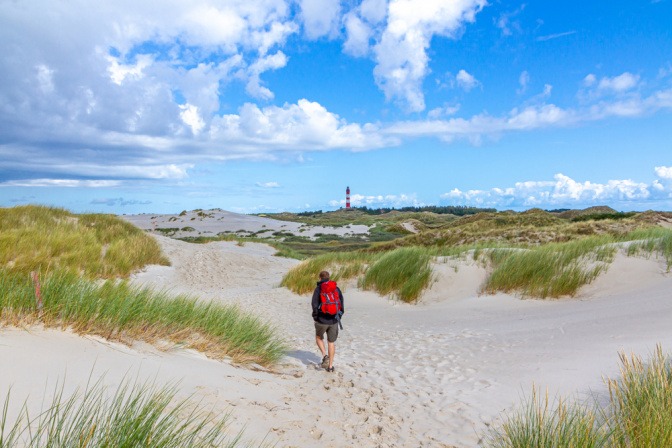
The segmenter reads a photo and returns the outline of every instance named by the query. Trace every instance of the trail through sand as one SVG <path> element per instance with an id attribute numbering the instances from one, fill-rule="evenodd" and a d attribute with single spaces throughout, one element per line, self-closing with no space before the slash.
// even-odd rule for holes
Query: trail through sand
<path id="1" fill-rule="evenodd" d="M 605 393 L 602 376 L 616 376 L 619 350 L 647 355 L 660 343 L 666 351 L 672 350 L 672 330 L 669 323 L 672 312 L 672 278 L 656 260 L 618 257 L 607 273 L 583 291 L 581 298 L 550 301 L 524 300 L 505 295 L 478 296 L 478 289 L 486 274 L 482 268 L 467 260 L 440 260 L 435 266 L 435 282 L 418 305 L 402 304 L 345 284 L 345 327 L 337 342 L 336 373 L 330 374 L 316 366 L 321 361 L 314 343 L 309 296 L 298 296 L 278 286 L 283 274 L 298 262 L 273 256 L 273 248 L 259 244 L 222 242 L 198 245 L 157 237 L 173 265 L 168 267 L 153 266 L 133 277 L 135 283 L 224 303 L 233 303 L 274 323 L 292 349 L 274 372 L 233 366 L 230 362 L 210 360 L 198 353 L 177 347 L 164 351 L 138 343 L 132 347 L 58 331 L 6 329 L 0 330 L 0 357 L 7 362 L 0 363 L 0 391 L 13 384 L 12 397 L 31 396 L 29 406 L 37 406 L 58 380 L 66 383 L 66 392 L 86 383 L 87 377 L 105 375 L 105 384 L 117 385 L 124 375 L 152 379 L 159 384 L 178 381 L 181 396 L 192 395 L 220 412 L 232 411 L 232 431 L 245 428 L 244 440 L 276 442 L 278 447 L 475 447 L 502 411 L 518 404 L 522 395 L 530 395 L 532 382 L 554 394 L 584 398 Z"/>

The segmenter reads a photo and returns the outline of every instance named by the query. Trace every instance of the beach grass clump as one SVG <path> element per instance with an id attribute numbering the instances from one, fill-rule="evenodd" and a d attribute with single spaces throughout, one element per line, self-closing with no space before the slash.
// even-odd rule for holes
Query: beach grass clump
<path id="1" fill-rule="evenodd" d="M 76 391 L 69 397 L 64 396 L 62 387 L 56 390 L 48 407 L 36 416 L 31 416 L 25 405 L 14 423 L 7 422 L 10 393 L 6 397 L 0 418 L 0 446 L 4 448 L 25 447 L 80 447 L 135 447 L 148 446 L 162 448 L 234 447 L 238 445 L 241 433 L 231 438 L 227 434 L 227 416 L 216 415 L 205 407 L 194 404 L 187 400 L 176 400 L 176 389 L 170 386 L 159 388 L 151 384 L 131 383 L 125 380 L 112 394 L 99 381 L 83 391 Z"/>
<path id="2" fill-rule="evenodd" d="M 596 448 L 605 446 L 606 435 L 602 428 L 597 424 L 597 416 L 594 410 L 589 407 L 572 402 L 567 402 L 559 398 L 551 402 L 547 392 L 542 396 L 533 385 L 532 395 L 521 407 L 508 414 L 504 423 L 490 434 L 487 446 L 491 448 L 554 448 L 558 447 L 587 448 Z"/>
<path id="3" fill-rule="evenodd" d="M 332 281 L 345 281 L 349 279 L 356 278 L 363 273 L 366 268 L 377 256 L 373 254 L 361 252 L 334 252 L 320 255 L 305 260 L 290 270 L 282 279 L 281 285 L 298 294 L 305 294 L 313 291 L 315 287 L 320 272 L 325 270 L 330 272 Z"/>
<path id="4" fill-rule="evenodd" d="M 579 288 L 595 279 L 608 265 L 612 261 L 617 249 L 611 243 L 613 238 L 606 236 L 595 236 L 565 243 L 553 243 L 527 249 L 499 249 L 486 251 L 493 268 L 483 288 L 486 293 L 505 292 L 518 292 L 525 296 L 543 298 L 575 295 Z"/>
<path id="5" fill-rule="evenodd" d="M 109 280 L 101 284 L 89 281 L 67 271 L 53 272 L 41 278 L 41 301 L 36 300 L 35 286 L 28 275 L 0 269 L 0 321 L 12 324 L 40 322 L 49 327 L 71 328 L 80 334 L 96 334 L 109 339 L 125 341 L 140 340 L 152 343 L 167 341 L 195 349 L 219 359 L 228 356 L 241 363 L 254 362 L 264 365 L 270 365 L 278 361 L 286 351 L 285 343 L 277 336 L 275 328 L 260 321 L 257 317 L 245 314 L 235 307 L 201 302 L 187 296 L 172 297 L 165 293 L 132 286 L 125 281 Z"/>
<path id="6" fill-rule="evenodd" d="M 620 376 L 614 379 L 605 378 L 609 393 L 608 403 L 601 405 L 597 399 L 592 407 L 579 403 L 560 400 L 549 407 L 548 397 L 540 400 L 534 388 L 531 398 L 518 409 L 506 415 L 502 425 L 493 429 L 488 435 L 487 446 L 493 448 L 578 447 L 628 448 L 641 447 L 672 447 L 672 367 L 669 356 L 665 354 L 659 344 L 647 363 L 636 355 L 619 354 L 621 363 Z"/>
<path id="7" fill-rule="evenodd" d="M 430 263 L 432 256 L 428 249 L 416 247 L 410 248 L 400 248 L 383 254 L 376 259 L 367 270 L 361 282 L 361 286 L 365 289 L 372 289 L 383 295 L 394 294 L 401 300 L 407 302 L 416 301 L 424 289 L 429 285 L 432 271 Z"/>
<path id="8" fill-rule="evenodd" d="M 650 255 L 655 254 L 661 256 L 666 262 L 667 271 L 669 272 L 672 268 L 672 229 L 659 227 L 654 227 L 633 232 L 627 235 L 627 241 L 632 241 L 628 246 L 628 255 L 633 256 L 642 253 Z"/>
<path id="9" fill-rule="evenodd" d="M 640 356 L 620 354 L 621 370 L 620 378 L 607 380 L 610 396 L 610 405 L 606 413 L 611 431 L 612 446 L 621 447 L 635 447 L 672 446 L 672 369 L 669 356 L 664 354 L 659 344 L 648 363 L 643 362 Z"/>
<path id="10" fill-rule="evenodd" d="M 149 264 L 169 265 L 169 261 L 162 253 L 159 245 L 154 239 L 135 226 L 113 215 L 97 214 L 88 214 L 76 215 L 62 209 L 39 206 L 21 206 L 0 209 L 0 266 L 15 272 L 26 273 L 33 271 L 45 272 L 52 269 L 72 271 L 91 279 L 98 278 L 126 278 L 132 272 Z"/>

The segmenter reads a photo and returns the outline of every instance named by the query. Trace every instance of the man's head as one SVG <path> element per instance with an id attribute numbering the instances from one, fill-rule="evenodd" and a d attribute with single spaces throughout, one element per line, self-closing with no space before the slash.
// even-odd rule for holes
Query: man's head
<path id="1" fill-rule="evenodd" d="M 329 272 L 327 271 L 321 271 L 319 274 L 320 281 L 321 280 L 329 280 L 330 276 Z"/>

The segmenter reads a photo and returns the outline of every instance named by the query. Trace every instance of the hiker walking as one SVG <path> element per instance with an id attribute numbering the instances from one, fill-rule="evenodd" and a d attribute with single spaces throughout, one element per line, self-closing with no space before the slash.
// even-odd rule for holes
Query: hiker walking
<path id="1" fill-rule="evenodd" d="M 312 296 L 312 315 L 315 323 L 316 337 L 316 343 L 322 354 L 322 367 L 329 372 L 334 372 L 333 362 L 335 355 L 335 345 L 338 335 L 340 323 L 340 319 L 344 312 L 342 293 L 335 282 L 329 279 L 330 275 L 326 270 L 319 273 L 319 280 Z M 325 331 L 327 335 L 328 347 L 328 356 L 325 349 L 324 338 Z"/>

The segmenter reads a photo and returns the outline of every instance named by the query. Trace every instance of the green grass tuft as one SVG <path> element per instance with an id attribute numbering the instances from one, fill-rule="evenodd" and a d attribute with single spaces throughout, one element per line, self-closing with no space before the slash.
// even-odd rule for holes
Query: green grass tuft
<path id="1" fill-rule="evenodd" d="M 508 414 L 500 427 L 495 428 L 488 434 L 486 446 L 493 448 L 592 447 L 619 448 L 650 447 L 672 447 L 672 369 L 669 356 L 664 354 L 660 345 L 646 364 L 639 356 L 620 354 L 621 366 L 620 378 L 605 380 L 609 389 L 609 402 L 601 407 L 597 401 L 593 407 L 561 400 L 549 406 L 548 396 L 540 400 L 534 388 L 532 396 L 521 408 Z"/>
<path id="2" fill-rule="evenodd" d="M 79 333 L 96 334 L 109 339 L 126 340 L 140 340 L 151 342 L 166 340 L 199 350 L 216 358 L 228 356 L 239 362 L 256 362 L 267 366 L 278 361 L 286 351 L 285 343 L 279 339 L 274 328 L 253 316 L 245 314 L 235 307 L 200 302 L 187 296 L 172 297 L 166 294 L 131 286 L 127 282 L 113 281 L 98 284 L 85 280 L 67 272 L 55 272 L 41 279 L 42 286 L 43 308 L 39 310 L 35 297 L 34 287 L 28 275 L 0 270 L 0 321 L 17 324 L 22 322 L 39 321 L 50 327 L 69 327 Z"/>
<path id="3" fill-rule="evenodd" d="M 159 245 L 155 240 L 133 225 L 113 215 L 95 214 L 76 215 L 60 209 L 37 206 L 23 206 L 19 207 L 0 209 L 0 267 L 16 272 L 27 273 L 31 271 L 66 270 L 80 274 L 90 279 L 124 277 L 148 264 L 170 265 L 168 259 L 162 255 Z"/>
<path id="4" fill-rule="evenodd" d="M 230 440 L 226 432 L 228 415 L 218 416 L 199 405 L 195 405 L 186 400 L 175 400 L 176 391 L 174 387 L 157 388 L 153 385 L 123 382 L 111 397 L 100 380 L 82 392 L 77 391 L 68 398 L 64 397 L 62 388 L 57 389 L 48 408 L 32 418 L 25 405 L 21 414 L 13 424 L 6 426 L 7 412 L 10 394 L 7 395 L 0 420 L 0 444 L 3 448 L 26 447 L 111 447 L 147 447 L 168 448 L 233 447 L 239 444 L 240 434 Z"/>
<path id="5" fill-rule="evenodd" d="M 384 254 L 377 259 L 373 263 L 367 270 L 362 280 L 362 288 L 367 289 L 372 289 L 384 295 L 391 294 L 397 295 L 400 300 L 407 302 L 417 301 L 422 291 L 429 285 L 431 277 L 431 269 L 430 262 L 432 258 L 428 249 L 424 248 L 401 248 Z"/>

